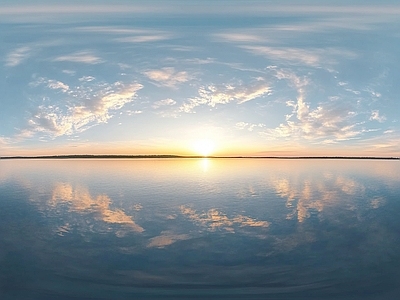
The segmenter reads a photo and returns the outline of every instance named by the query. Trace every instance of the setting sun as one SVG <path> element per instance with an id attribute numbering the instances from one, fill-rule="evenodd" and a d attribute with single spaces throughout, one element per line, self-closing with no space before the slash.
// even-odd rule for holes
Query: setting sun
<path id="1" fill-rule="evenodd" d="M 196 154 L 203 156 L 208 156 L 213 153 L 215 146 L 214 142 L 210 140 L 204 139 L 200 140 L 198 140 L 194 143 L 193 147 Z"/>

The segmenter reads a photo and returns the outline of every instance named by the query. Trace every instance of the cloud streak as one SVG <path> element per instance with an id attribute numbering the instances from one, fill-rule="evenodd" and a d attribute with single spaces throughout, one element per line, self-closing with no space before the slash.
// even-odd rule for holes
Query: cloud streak
<path id="1" fill-rule="evenodd" d="M 31 48 L 27 46 L 22 46 L 24 47 L 20 47 L 9 53 L 6 57 L 5 62 L 5 66 L 10 67 L 14 67 L 19 65 L 28 58 L 30 57 L 31 53 Z"/>
<path id="2" fill-rule="evenodd" d="M 318 67 L 323 65 L 332 64 L 336 64 L 338 60 L 337 57 L 352 59 L 356 58 L 356 54 L 350 51 L 346 50 L 332 48 L 324 49 L 316 49 L 310 48 L 306 49 L 291 47 L 280 47 L 258 46 L 251 46 L 248 45 L 239 47 L 247 50 L 251 53 L 264 56 L 269 59 L 279 62 L 284 63 L 284 62 L 302 64 L 314 67 Z"/>
<path id="3" fill-rule="evenodd" d="M 98 64 L 103 62 L 103 60 L 89 51 L 79 51 L 81 52 L 76 52 L 68 55 L 60 56 L 57 57 L 52 60 L 55 62 L 72 62 L 76 63 L 93 64 Z"/>

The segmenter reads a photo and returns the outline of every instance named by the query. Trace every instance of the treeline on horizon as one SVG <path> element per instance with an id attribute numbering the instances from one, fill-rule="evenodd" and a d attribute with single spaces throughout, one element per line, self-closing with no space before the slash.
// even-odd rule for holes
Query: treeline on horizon
<path id="1" fill-rule="evenodd" d="M 152 158 L 235 158 L 240 159 L 240 158 L 263 159 L 361 159 L 400 160 L 400 157 L 388 157 L 366 156 L 203 156 L 195 155 L 197 156 L 171 155 L 107 155 L 99 155 L 81 154 L 76 155 L 56 155 L 34 156 L 6 156 L 0 157 L 0 159 L 111 159 L 129 159 Z"/>

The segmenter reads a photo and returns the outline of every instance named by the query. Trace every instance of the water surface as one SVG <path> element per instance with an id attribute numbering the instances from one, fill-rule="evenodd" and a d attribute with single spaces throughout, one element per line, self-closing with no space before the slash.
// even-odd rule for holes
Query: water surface
<path id="1" fill-rule="evenodd" d="M 0 160 L 0 299 L 178 299 L 398 299 L 400 279 L 400 161 L 347 160 L 202 159 L 61 160 Z"/>

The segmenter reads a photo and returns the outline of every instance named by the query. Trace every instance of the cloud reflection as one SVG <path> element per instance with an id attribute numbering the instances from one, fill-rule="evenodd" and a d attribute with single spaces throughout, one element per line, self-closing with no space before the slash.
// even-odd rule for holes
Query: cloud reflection
<path id="1" fill-rule="evenodd" d="M 148 245 L 146 246 L 150 248 L 152 247 L 163 248 L 172 244 L 176 242 L 177 241 L 190 239 L 190 235 L 186 234 L 176 234 L 170 231 L 165 231 L 161 232 L 161 235 L 154 237 L 150 239 Z"/>
<path id="2" fill-rule="evenodd" d="M 298 222 L 303 222 L 310 217 L 313 213 L 317 213 L 319 218 L 323 218 L 328 213 L 325 209 L 336 207 L 336 208 L 354 210 L 357 203 L 353 199 L 362 198 L 366 198 L 365 200 L 370 203 L 370 207 L 377 208 L 385 204 L 384 199 L 369 196 L 365 196 L 367 188 L 361 183 L 351 178 L 346 177 L 342 175 L 333 176 L 332 174 L 325 174 L 320 178 L 305 178 L 299 181 L 292 177 L 286 178 L 277 178 L 270 181 L 277 195 L 287 199 L 286 206 L 288 209 L 292 209 L 292 212 L 288 213 L 286 218 L 289 219 L 297 218 Z"/>
<path id="3" fill-rule="evenodd" d="M 144 230 L 142 227 L 135 223 L 131 216 L 128 216 L 122 209 L 112 209 L 110 208 L 112 201 L 108 196 L 103 194 L 93 197 L 85 187 L 74 187 L 70 184 L 66 183 L 57 183 L 52 193 L 51 204 L 55 206 L 64 202 L 70 203 L 69 210 L 80 213 L 87 213 L 94 212 L 95 218 L 107 223 L 116 224 L 120 224 L 127 228 L 128 228 L 135 232 L 143 232 Z"/>
<path id="4" fill-rule="evenodd" d="M 267 221 L 258 221 L 252 218 L 246 216 L 240 215 L 230 218 L 226 215 L 218 210 L 214 208 L 210 209 L 206 212 L 197 213 L 196 210 L 184 205 L 183 204 L 180 208 L 182 214 L 189 218 L 195 223 L 203 227 L 205 227 L 210 231 L 215 231 L 218 229 L 223 229 L 229 232 L 235 232 L 233 225 L 241 227 L 262 227 L 267 228 L 271 224 Z"/>

